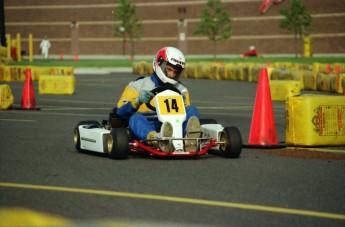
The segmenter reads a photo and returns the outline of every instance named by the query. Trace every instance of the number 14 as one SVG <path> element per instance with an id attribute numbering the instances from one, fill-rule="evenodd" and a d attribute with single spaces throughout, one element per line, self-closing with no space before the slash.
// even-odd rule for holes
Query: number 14
<path id="1" fill-rule="evenodd" d="M 166 105 L 167 112 L 169 113 L 172 111 L 170 110 L 175 110 L 177 114 L 179 109 L 177 102 L 177 100 L 175 99 L 165 99 L 164 102 Z"/>

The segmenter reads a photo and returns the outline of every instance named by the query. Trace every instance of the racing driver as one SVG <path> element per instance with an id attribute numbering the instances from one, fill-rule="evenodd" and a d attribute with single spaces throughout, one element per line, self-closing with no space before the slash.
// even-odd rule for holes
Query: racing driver
<path id="1" fill-rule="evenodd" d="M 186 110 L 186 120 L 183 124 L 183 135 L 187 138 L 196 138 L 200 137 L 200 123 L 198 117 L 199 113 L 196 107 L 191 105 L 188 91 L 186 87 L 179 81 L 183 70 L 185 67 L 185 57 L 181 51 L 173 47 L 164 47 L 158 51 L 153 60 L 153 74 L 148 77 L 143 77 L 129 83 L 125 88 L 117 104 L 117 115 L 122 118 L 129 120 L 129 127 L 131 130 L 133 137 L 140 140 L 150 140 L 147 142 L 151 145 L 157 144 L 160 149 L 165 152 L 169 152 L 169 141 L 159 141 L 158 143 L 152 140 L 160 139 L 164 137 L 172 137 L 173 133 L 173 128 L 170 122 L 161 123 L 158 119 L 155 112 L 151 110 L 144 104 L 149 102 L 155 95 L 150 91 L 156 88 L 169 85 L 178 89 L 182 94 Z M 197 149 L 196 144 L 196 140 L 185 140 L 185 151 L 194 151 Z"/>

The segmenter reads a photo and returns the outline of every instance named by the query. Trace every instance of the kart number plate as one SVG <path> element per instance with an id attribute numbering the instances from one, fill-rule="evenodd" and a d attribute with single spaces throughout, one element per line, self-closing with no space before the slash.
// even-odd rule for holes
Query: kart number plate
<path id="1" fill-rule="evenodd" d="M 184 99 L 180 96 L 159 96 L 158 98 L 158 102 L 161 116 L 162 115 L 183 115 L 185 114 L 185 110 L 183 100 Z"/>

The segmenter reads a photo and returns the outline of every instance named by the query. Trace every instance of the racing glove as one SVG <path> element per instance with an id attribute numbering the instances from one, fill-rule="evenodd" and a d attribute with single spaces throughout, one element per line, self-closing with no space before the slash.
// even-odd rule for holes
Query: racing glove
<path id="1" fill-rule="evenodd" d="M 142 90 L 139 95 L 136 99 L 137 104 L 140 105 L 144 103 L 148 103 L 154 96 L 154 93 L 151 92 L 146 90 Z"/>

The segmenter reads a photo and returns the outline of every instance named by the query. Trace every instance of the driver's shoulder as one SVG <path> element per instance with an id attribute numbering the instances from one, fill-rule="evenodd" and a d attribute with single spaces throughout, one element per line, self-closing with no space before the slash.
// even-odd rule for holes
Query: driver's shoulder
<path id="1" fill-rule="evenodd" d="M 132 89 L 134 89 L 138 91 L 143 90 L 152 90 L 154 87 L 155 89 L 155 85 L 150 78 L 151 77 L 139 77 L 138 79 L 130 82 L 128 86 Z"/>

